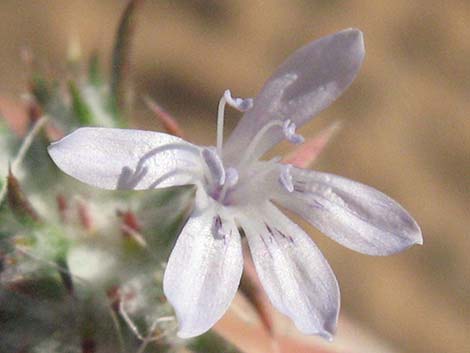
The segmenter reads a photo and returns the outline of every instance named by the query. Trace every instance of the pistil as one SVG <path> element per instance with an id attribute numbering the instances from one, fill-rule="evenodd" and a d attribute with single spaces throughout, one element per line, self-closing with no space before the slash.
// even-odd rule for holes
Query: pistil
<path id="1" fill-rule="evenodd" d="M 249 110 L 253 107 L 253 98 L 232 98 L 230 90 L 227 89 L 224 93 L 219 102 L 218 108 L 217 127 L 217 141 L 216 143 L 218 155 L 222 157 L 223 135 L 224 121 L 224 117 L 225 105 L 228 104 L 241 112 L 245 112 Z"/>

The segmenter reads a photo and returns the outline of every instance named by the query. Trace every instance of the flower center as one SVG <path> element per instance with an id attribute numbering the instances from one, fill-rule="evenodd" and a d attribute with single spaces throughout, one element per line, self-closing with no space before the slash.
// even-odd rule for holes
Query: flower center
<path id="1" fill-rule="evenodd" d="M 239 179 L 239 173 L 234 167 L 225 168 L 221 159 L 214 147 L 203 148 L 201 156 L 204 161 L 206 171 L 205 176 L 205 186 L 207 194 L 217 201 L 225 205 L 229 204 L 228 194 L 233 191 L 237 184 Z"/>
<path id="2" fill-rule="evenodd" d="M 250 166 L 253 161 L 252 157 L 256 148 L 270 130 L 274 128 L 280 128 L 285 138 L 289 141 L 295 144 L 303 143 L 304 139 L 301 135 L 296 134 L 296 124 L 289 119 L 283 120 L 273 120 L 264 125 L 257 133 L 243 152 L 240 161 L 237 165 L 237 168 L 231 167 L 226 168 L 223 161 L 223 131 L 225 106 L 228 104 L 241 112 L 245 112 L 251 109 L 254 103 L 253 99 L 249 98 L 244 99 L 240 98 L 233 98 L 230 91 L 226 90 L 221 98 L 219 102 L 217 120 L 217 136 L 216 147 L 207 147 L 202 149 L 201 156 L 205 169 L 203 185 L 206 191 L 213 199 L 225 205 L 229 205 L 232 199 L 231 196 L 239 184 L 243 184 L 240 188 L 245 188 L 248 183 L 239 183 L 240 176 L 251 179 L 256 177 L 260 174 L 264 175 L 264 171 L 256 170 L 251 170 Z M 292 190 L 292 179 L 289 166 L 281 170 L 279 177 L 279 181 L 283 187 L 290 191 Z M 275 162 L 271 165 L 275 166 Z"/>

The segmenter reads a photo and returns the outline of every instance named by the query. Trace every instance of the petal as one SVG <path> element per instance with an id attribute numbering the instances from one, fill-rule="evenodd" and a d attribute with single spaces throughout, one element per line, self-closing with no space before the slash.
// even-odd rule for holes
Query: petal
<path id="1" fill-rule="evenodd" d="M 315 244 L 301 228 L 291 221 L 274 206 L 269 202 L 262 207 L 250 210 L 239 216 L 239 221 L 246 234 L 254 263 L 261 282 L 272 304 L 280 311 L 291 318 L 299 330 L 306 334 L 317 334 L 329 339 L 335 330 L 339 309 L 339 288 L 335 277 L 329 265 Z"/>
<path id="2" fill-rule="evenodd" d="M 256 134 L 267 122 L 277 119 L 289 119 L 298 126 L 302 125 L 334 101 L 353 81 L 361 65 L 365 53 L 362 33 L 356 29 L 347 29 L 312 42 L 298 50 L 283 63 L 266 83 L 254 102 L 254 107 L 246 113 L 235 129 L 224 147 L 224 158 L 233 161 L 238 161 L 240 157 L 240 150 L 246 147 Z M 258 158 L 284 138 L 280 129 L 272 130 L 258 145 L 254 157 Z"/>
<path id="3" fill-rule="evenodd" d="M 403 207 L 393 200 L 379 191 L 363 184 L 341 177 L 325 173 L 309 171 L 293 168 L 294 188 L 294 193 L 279 192 L 272 198 L 283 206 L 290 209 L 304 218 L 321 231 L 344 246 L 359 252 L 371 255 L 389 255 L 403 250 L 414 244 L 422 244 L 422 236 L 419 226 Z"/>
<path id="4" fill-rule="evenodd" d="M 200 173 L 201 167 L 199 156 L 199 148 L 177 137 L 162 133 L 127 129 L 97 128 L 80 128 L 49 146 L 48 150 L 51 157 L 60 169 L 66 173 L 85 183 L 98 187 L 108 189 L 141 189 L 188 184 Z"/>
<path id="5" fill-rule="evenodd" d="M 207 331 L 218 321 L 228 308 L 237 290 L 240 280 L 243 264 L 240 235 L 232 219 L 214 211 L 213 207 L 202 212 L 198 211 L 191 216 L 180 235 L 172 252 L 164 276 L 164 291 L 167 298 L 174 308 L 179 322 L 179 336 L 184 338 L 199 335 Z M 218 218 L 218 228 L 214 226 L 214 221 Z"/>

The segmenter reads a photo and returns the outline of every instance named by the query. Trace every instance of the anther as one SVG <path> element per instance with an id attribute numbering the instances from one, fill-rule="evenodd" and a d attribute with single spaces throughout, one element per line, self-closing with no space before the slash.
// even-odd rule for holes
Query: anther
<path id="1" fill-rule="evenodd" d="M 226 179 L 226 175 L 224 167 L 222 161 L 218 155 L 214 148 L 204 148 L 201 153 L 204 160 L 209 170 L 211 176 L 214 181 L 220 186 L 224 185 Z"/>
<path id="2" fill-rule="evenodd" d="M 252 98 L 232 98 L 230 90 L 226 90 L 224 93 L 224 97 L 227 103 L 232 107 L 242 112 L 245 112 L 251 109 L 252 109 L 254 102 Z"/>
<path id="3" fill-rule="evenodd" d="M 229 167 L 226 171 L 226 185 L 229 189 L 230 188 L 234 186 L 238 183 L 239 178 L 239 174 L 237 170 L 235 168 Z"/>
<path id="4" fill-rule="evenodd" d="M 213 235 L 217 238 L 221 239 L 225 238 L 225 234 L 226 235 L 222 227 L 223 227 L 222 219 L 221 219 L 220 215 L 216 215 L 213 219 L 212 230 Z"/>
<path id="5" fill-rule="evenodd" d="M 292 165 L 288 164 L 286 165 L 282 165 L 281 167 L 281 171 L 279 177 L 279 181 L 282 186 L 289 192 L 293 192 L 294 190 L 293 178 L 291 173 Z"/>
<path id="6" fill-rule="evenodd" d="M 287 140 L 292 143 L 296 144 L 300 144 L 304 142 L 304 138 L 300 135 L 296 133 L 296 124 L 289 119 L 288 119 L 284 121 L 282 128 L 284 134 Z"/>

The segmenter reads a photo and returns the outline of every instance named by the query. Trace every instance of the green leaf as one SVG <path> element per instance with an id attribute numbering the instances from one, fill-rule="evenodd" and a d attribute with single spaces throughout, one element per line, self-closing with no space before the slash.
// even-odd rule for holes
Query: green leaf
<path id="1" fill-rule="evenodd" d="M 0 335 L 0 352 L 30 352 L 32 348 L 41 342 L 58 333 L 64 334 L 73 332 L 75 324 L 74 309 L 71 305 L 67 305 L 70 301 L 59 279 L 55 277 L 40 277 L 17 280 L 19 281 L 12 282 L 0 285 L 0 320 L 1 324 Z"/>
<path id="2" fill-rule="evenodd" d="M 44 132 L 40 132 L 35 138 L 28 150 L 21 165 L 21 169 L 24 173 L 24 176 L 21 181 L 25 191 L 33 193 L 40 193 L 46 196 L 53 196 L 52 190 L 59 185 L 58 182 L 63 179 L 64 174 L 57 168 L 47 153 L 47 147 L 51 141 Z M 48 190 L 48 193 L 44 194 L 44 190 Z"/>
<path id="3" fill-rule="evenodd" d="M 10 282 L 7 287 L 11 291 L 28 296 L 33 297 L 38 300 L 60 300 L 67 294 L 65 290 L 58 277 L 46 276 L 45 277 L 20 279 L 20 280 L 14 282 Z"/>
<path id="4" fill-rule="evenodd" d="M 142 223 L 143 227 L 142 232 L 152 252 L 166 259 L 177 237 L 185 223 L 193 207 L 194 200 L 196 189 L 192 184 L 187 186 L 174 187 L 152 190 L 145 190 L 145 197 L 137 214 Z"/>
<path id="5" fill-rule="evenodd" d="M 52 94 L 51 89 L 49 86 L 48 82 L 42 77 L 37 74 L 34 74 L 31 80 L 31 89 L 33 96 L 34 96 L 41 106 L 43 106 L 47 105 L 51 98 Z"/>
<path id="6" fill-rule="evenodd" d="M 116 118 L 120 119 L 118 111 L 122 113 L 125 109 L 125 96 L 127 79 L 129 74 L 131 47 L 136 21 L 136 11 L 143 2 L 143 0 L 130 0 L 121 18 L 116 35 L 114 47 L 112 55 L 111 88 L 111 93 L 110 106 L 111 112 L 115 113 Z M 121 125 L 125 122 L 121 121 Z"/>
<path id="7" fill-rule="evenodd" d="M 227 353 L 239 353 L 240 351 L 235 347 L 226 341 L 220 336 L 210 331 L 203 335 L 197 337 L 193 340 L 189 346 L 190 349 L 196 353 L 218 353 L 222 352 Z"/>
<path id="8" fill-rule="evenodd" d="M 72 242 L 71 238 L 68 235 L 65 230 L 57 226 L 52 223 L 48 223 L 36 228 L 31 234 L 34 238 L 34 243 L 31 250 L 39 257 L 58 264 L 62 264 L 64 263 Z"/>
<path id="9" fill-rule="evenodd" d="M 75 115 L 77 119 L 81 125 L 92 125 L 94 122 L 93 114 L 87 104 L 82 97 L 80 91 L 78 87 L 74 81 L 69 81 L 69 92 L 71 96 L 72 100 L 72 108 Z"/>
<path id="10" fill-rule="evenodd" d="M 20 222 L 27 224 L 37 224 L 40 222 L 40 218 L 38 214 L 32 206 L 22 189 L 18 181 L 15 177 L 10 170 L 7 180 L 7 198 L 9 207 Z"/>
<path id="11" fill-rule="evenodd" d="M 88 70 L 88 79 L 91 84 L 96 87 L 101 87 L 103 83 L 102 72 L 101 73 L 100 61 L 98 52 L 94 52 L 91 56 L 89 61 Z"/>

